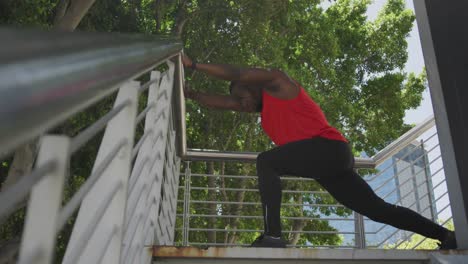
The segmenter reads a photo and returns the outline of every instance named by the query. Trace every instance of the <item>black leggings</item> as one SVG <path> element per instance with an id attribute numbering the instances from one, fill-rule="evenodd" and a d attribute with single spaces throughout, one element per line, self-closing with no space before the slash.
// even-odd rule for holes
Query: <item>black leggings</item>
<path id="1" fill-rule="evenodd" d="M 280 214 L 281 198 L 281 188 L 280 175 L 288 175 L 312 178 L 319 182 L 336 200 L 345 206 L 375 221 L 391 225 L 397 228 L 415 232 L 427 237 L 440 240 L 445 238 L 447 231 L 444 227 L 440 226 L 409 209 L 400 206 L 389 204 L 375 194 L 368 184 L 353 170 L 354 162 L 354 157 L 347 143 L 318 137 L 290 143 L 259 154 L 257 161 L 257 171 L 259 179 L 259 188 L 263 207 L 265 235 L 281 236 Z"/>

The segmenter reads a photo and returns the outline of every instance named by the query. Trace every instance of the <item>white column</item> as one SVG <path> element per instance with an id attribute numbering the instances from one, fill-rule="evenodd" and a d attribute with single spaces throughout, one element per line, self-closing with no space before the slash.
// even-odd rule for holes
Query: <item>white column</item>
<path id="1" fill-rule="evenodd" d="M 133 263 L 138 255 L 147 254 L 144 243 L 146 240 L 153 244 L 154 238 L 154 228 L 158 226 L 156 220 L 159 209 L 163 169 L 165 158 L 165 150 L 167 142 L 167 133 L 169 126 L 169 117 L 171 109 L 171 100 L 173 91 L 174 73 L 174 63 L 167 61 L 169 69 L 162 74 L 161 83 L 159 89 L 150 87 L 149 96 L 148 100 L 156 104 L 155 108 L 148 112 L 145 121 L 145 131 L 153 130 L 152 134 L 141 147 L 141 151 L 138 155 L 137 160 L 141 159 L 144 160 L 145 153 L 150 156 L 150 162 L 143 172 L 142 178 L 139 178 L 132 191 L 142 190 L 142 192 L 137 191 L 129 194 L 129 204 L 136 204 L 134 208 L 128 208 L 127 212 L 128 218 L 128 226 L 125 238 L 125 243 L 124 258 L 121 259 L 121 263 Z M 154 226 L 148 231 L 150 234 L 145 234 L 147 226 L 152 224 Z M 157 77 L 154 72 L 152 78 Z M 143 224 L 143 228 L 137 226 Z"/>
<path id="2" fill-rule="evenodd" d="M 64 263 L 94 263 L 99 259 L 104 263 L 119 263 L 120 258 L 124 219 L 127 197 L 127 184 L 130 173 L 131 157 L 133 147 L 138 100 L 137 102 L 139 82 L 130 81 L 121 87 L 117 96 L 114 107 L 130 99 L 130 104 L 126 107 L 108 123 L 93 169 L 94 172 L 97 167 L 115 146 L 124 140 L 126 143 L 115 156 L 107 168 L 94 185 L 82 202 L 64 259 Z M 105 198 L 110 196 L 112 200 L 108 207 L 102 208 Z M 104 213 L 95 226 L 92 226 L 95 216 Z M 91 229 L 95 229 L 88 241 L 84 241 L 86 235 Z M 99 250 L 108 243 L 104 254 Z M 110 239 L 107 234 L 113 234 Z M 118 232 L 112 232 L 115 228 Z"/>
<path id="3" fill-rule="evenodd" d="M 159 81 L 150 85 L 148 93 L 148 98 L 147 105 L 156 105 L 150 109 L 146 115 L 145 120 L 145 125 L 144 134 L 149 133 L 147 137 L 138 152 L 132 172 L 131 179 L 135 181 L 134 185 L 128 194 L 128 206 L 126 212 L 126 228 L 122 248 L 123 253 L 121 263 L 126 263 L 128 257 L 131 252 L 140 236 L 137 232 L 139 216 L 144 211 L 145 215 L 149 214 L 149 209 L 146 204 L 146 199 L 151 188 L 155 181 L 155 177 L 149 173 L 159 154 L 153 148 L 153 143 L 159 135 L 155 132 L 159 130 L 155 125 L 155 121 L 162 112 L 158 114 L 158 104 L 163 103 L 158 101 L 159 87 L 160 89 Z M 154 70 L 151 74 L 151 80 L 159 80 L 161 77 L 161 73 Z"/>
<path id="4" fill-rule="evenodd" d="M 42 138 L 36 168 L 53 160 L 56 165 L 54 170 L 50 173 L 42 178 L 32 189 L 29 200 L 20 253 L 19 263 L 31 263 L 42 264 L 51 263 L 55 251 L 56 225 L 58 213 L 62 202 L 63 185 L 67 172 L 70 154 L 70 138 L 63 136 L 46 136 Z"/>

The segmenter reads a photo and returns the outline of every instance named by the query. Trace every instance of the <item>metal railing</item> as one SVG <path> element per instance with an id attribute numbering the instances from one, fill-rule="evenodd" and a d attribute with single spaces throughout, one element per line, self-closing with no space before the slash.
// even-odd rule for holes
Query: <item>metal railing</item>
<path id="1" fill-rule="evenodd" d="M 177 243 L 181 245 L 206 245 L 245 246 L 257 235 L 262 232 L 263 220 L 259 195 L 257 189 L 257 179 L 256 175 L 228 175 L 192 173 L 190 166 L 199 163 L 210 163 L 220 171 L 228 170 L 226 164 L 242 162 L 247 163 L 254 161 L 259 153 L 242 153 L 193 150 L 188 149 L 185 171 L 181 173 L 181 181 L 179 197 Z M 408 207 L 434 221 L 443 220 L 445 225 L 451 218 L 450 206 L 447 202 L 447 192 L 434 119 L 429 118 L 409 131 L 371 158 L 364 158 L 357 160 L 356 169 L 377 168 L 376 173 L 364 177 L 378 195 L 388 202 Z M 414 234 L 374 222 L 365 217 L 347 210 L 331 198 L 314 180 L 294 177 L 282 177 L 283 187 L 282 221 L 283 229 L 283 236 L 293 242 L 291 246 L 295 247 L 368 248 L 379 247 L 390 248 L 398 248 Z M 417 248 L 425 239 L 414 244 L 412 248 Z M 215 179 L 209 187 L 209 178 Z"/>
<path id="2" fill-rule="evenodd" d="M 173 244 L 176 206 L 180 165 L 180 157 L 185 151 L 185 110 L 183 104 L 183 71 L 180 55 L 183 46 L 179 40 L 163 37 L 24 31 L 5 29 L 0 29 L 0 35 L 9 41 L 0 52 L 0 135 L 1 155 L 5 156 L 29 140 L 40 138 L 40 147 L 37 160 L 31 174 L 22 176 L 16 184 L 0 193 L 0 219 L 3 220 L 21 207 L 23 201 L 29 197 L 18 263 L 52 263 L 57 235 L 71 217 L 78 212 L 62 263 L 150 263 L 152 256 L 145 247 L 154 244 Z M 71 157 L 103 130 L 104 134 L 90 175 L 68 202 L 62 206 L 64 183 L 70 170 L 69 166 Z M 99 119 L 74 137 L 63 135 L 43 135 L 59 124 L 117 91 L 113 108 Z M 141 137 L 136 134 L 136 125 L 144 120 L 144 131 Z M 141 113 L 137 112 L 140 101 L 147 97 L 146 107 Z M 137 78 L 150 80 L 141 85 Z M 155 69 L 166 68 L 163 74 Z"/>

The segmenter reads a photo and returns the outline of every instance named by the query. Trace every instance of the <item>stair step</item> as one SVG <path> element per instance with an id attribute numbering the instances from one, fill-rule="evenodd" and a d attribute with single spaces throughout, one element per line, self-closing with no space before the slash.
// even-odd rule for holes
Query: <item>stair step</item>
<path id="1" fill-rule="evenodd" d="M 425 264 L 430 263 L 431 255 L 435 251 L 411 250 L 394 250 L 372 249 L 326 249 L 266 248 L 219 247 L 211 247 L 207 248 L 189 247 L 159 246 L 153 246 L 153 258 L 155 263 L 194 264 L 202 263 L 205 264 L 217 263 L 228 264 L 266 263 L 271 264 L 288 263 L 295 264 L 322 263 L 331 264 L 356 264 L 361 263 L 372 264 L 376 263 L 395 264 Z M 463 252 L 451 250 L 449 254 L 458 254 Z"/>

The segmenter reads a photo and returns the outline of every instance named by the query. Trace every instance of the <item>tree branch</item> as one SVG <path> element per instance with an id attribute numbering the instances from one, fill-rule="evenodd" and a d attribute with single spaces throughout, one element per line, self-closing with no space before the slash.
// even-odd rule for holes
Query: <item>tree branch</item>
<path id="1" fill-rule="evenodd" d="M 227 11 L 231 11 L 231 9 L 225 8 L 212 8 L 208 9 L 200 10 L 193 11 L 195 12 L 190 13 L 190 17 L 187 17 L 188 13 L 186 12 L 183 15 L 179 12 L 176 18 L 176 25 L 174 28 L 173 33 L 177 36 L 181 36 L 186 23 L 192 18 L 197 15 L 208 12 L 216 12 Z M 184 6 L 186 2 L 187 1 L 184 1 Z M 178 11 L 181 12 L 181 10 Z M 185 9 L 183 10 L 186 11 Z"/>
<path id="2" fill-rule="evenodd" d="M 183 0 L 179 5 L 179 9 L 176 16 L 175 21 L 175 27 L 173 28 L 173 32 L 176 36 L 180 37 L 183 31 L 184 26 L 187 20 L 186 15 L 187 17 L 187 12 L 186 8 L 187 0 Z"/>
<path id="3" fill-rule="evenodd" d="M 60 20 L 63 18 L 67 10 L 70 3 L 70 0 L 60 0 L 56 8 L 54 20 L 53 25 L 54 23 L 54 26 L 58 25 Z"/>
<path id="4" fill-rule="evenodd" d="M 65 14 L 54 24 L 54 29 L 58 30 L 67 31 L 74 31 L 91 6 L 94 4 L 95 0 L 70 0 L 68 7 Z"/>

